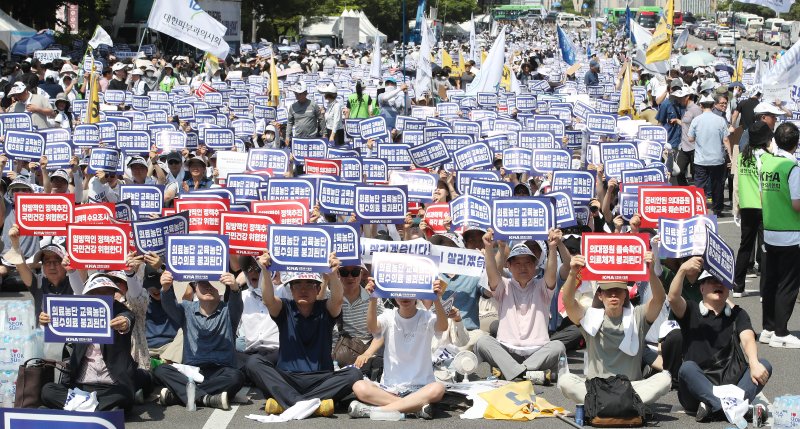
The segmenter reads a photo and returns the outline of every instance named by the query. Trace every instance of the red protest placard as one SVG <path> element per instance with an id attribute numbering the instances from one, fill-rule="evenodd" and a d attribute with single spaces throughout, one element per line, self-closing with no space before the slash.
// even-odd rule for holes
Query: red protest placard
<path id="1" fill-rule="evenodd" d="M 695 194 L 695 215 L 708 215 L 707 206 L 707 201 L 705 193 L 703 189 L 693 186 L 691 187 Z"/>
<path id="2" fill-rule="evenodd" d="M 66 233 L 66 225 L 73 222 L 74 194 L 46 194 L 16 193 L 15 198 L 16 220 L 21 236 L 60 236 Z"/>
<path id="3" fill-rule="evenodd" d="M 246 174 L 256 174 L 261 176 L 268 177 L 270 178 L 275 176 L 274 175 L 273 171 L 270 167 L 270 169 L 249 170 L 245 171 Z"/>
<path id="4" fill-rule="evenodd" d="M 251 206 L 252 213 L 264 214 L 272 218 L 276 224 L 284 224 L 301 225 L 309 222 L 309 200 L 305 198 L 302 199 L 292 200 L 252 201 Z"/>
<path id="5" fill-rule="evenodd" d="M 310 174 L 335 176 L 337 177 L 341 175 L 341 160 L 333 160 L 313 158 L 305 158 L 305 174 Z"/>
<path id="6" fill-rule="evenodd" d="M 104 202 L 105 203 L 82 204 L 74 207 L 74 223 L 81 224 L 106 224 L 111 223 L 112 219 L 115 219 L 115 207 L 114 203 Z"/>
<path id="7" fill-rule="evenodd" d="M 639 213 L 642 219 L 641 228 L 654 228 L 658 226 L 658 220 L 661 218 L 674 219 L 687 219 L 693 217 L 696 212 L 696 194 L 692 187 L 676 186 L 645 186 L 638 189 L 638 203 Z"/>
<path id="8" fill-rule="evenodd" d="M 258 256 L 266 250 L 268 245 L 268 225 L 276 223 L 272 217 L 265 214 L 247 213 L 223 212 L 221 215 L 220 234 L 229 236 L 229 250 L 231 254 Z"/>
<path id="9" fill-rule="evenodd" d="M 445 223 L 445 219 L 450 219 L 450 207 L 449 203 L 438 203 L 427 206 L 426 208 L 424 220 L 434 234 L 448 232 L 444 225 Z"/>
<path id="10" fill-rule="evenodd" d="M 204 199 L 189 198 L 191 199 L 178 199 L 175 203 L 175 208 L 176 212 L 188 211 L 190 224 L 189 227 L 189 233 L 209 233 L 218 234 L 220 230 L 220 214 L 230 210 L 230 204 L 228 199 L 210 198 Z"/>
<path id="11" fill-rule="evenodd" d="M 586 257 L 586 264 L 582 271 L 582 280 L 631 281 L 647 280 L 649 276 L 644 257 L 645 252 L 649 249 L 649 236 L 645 234 L 618 234 L 596 233 L 583 233 L 580 253 Z"/>
<path id="12" fill-rule="evenodd" d="M 125 224 L 107 225 L 88 225 L 68 224 L 67 229 L 67 249 L 70 260 L 70 267 L 76 269 L 126 270 L 126 256 L 130 248 L 130 241 L 131 227 Z"/>
<path id="13" fill-rule="evenodd" d="M 209 93 L 210 92 L 217 92 L 211 85 L 207 83 L 202 83 L 195 91 L 195 95 L 200 98 L 204 98 L 205 94 Z"/>

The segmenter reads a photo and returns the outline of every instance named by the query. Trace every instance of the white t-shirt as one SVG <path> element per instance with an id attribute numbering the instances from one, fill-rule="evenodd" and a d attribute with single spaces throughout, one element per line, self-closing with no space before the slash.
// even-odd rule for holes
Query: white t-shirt
<path id="1" fill-rule="evenodd" d="M 418 309 L 414 317 L 407 319 L 402 318 L 398 313 L 398 308 L 378 315 L 378 321 L 382 335 L 385 340 L 384 363 L 384 371 L 381 383 L 387 386 L 395 386 L 403 384 L 414 386 L 423 386 L 435 381 L 431 356 L 431 346 L 435 331 L 436 315 L 432 312 Z"/>

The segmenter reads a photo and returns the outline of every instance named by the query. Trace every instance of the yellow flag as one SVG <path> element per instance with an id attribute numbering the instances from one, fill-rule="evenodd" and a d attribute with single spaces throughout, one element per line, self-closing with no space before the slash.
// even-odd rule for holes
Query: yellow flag
<path id="1" fill-rule="evenodd" d="M 623 78 L 618 109 L 618 115 L 634 114 L 634 98 L 632 90 L 631 71 L 631 66 L 628 62 Z"/>
<path id="2" fill-rule="evenodd" d="M 483 49 L 481 56 L 481 65 L 482 67 L 484 63 L 485 64 L 486 59 L 488 55 L 488 53 L 484 50 Z"/>
<path id="3" fill-rule="evenodd" d="M 275 65 L 274 56 L 270 56 L 270 61 L 270 107 L 278 107 L 279 105 L 280 88 L 278 82 L 277 69 Z"/>
<path id="4" fill-rule="evenodd" d="M 451 74 L 450 76 L 454 78 L 460 78 L 463 73 L 465 69 L 464 64 L 465 66 L 465 61 L 464 59 L 463 54 L 460 50 L 458 56 L 459 61 L 458 66 L 451 67 Z"/>
<path id="5" fill-rule="evenodd" d="M 206 52 L 204 56 L 204 62 L 203 64 L 207 72 L 211 75 L 215 74 L 220 68 L 219 63 L 219 59 L 215 56 L 207 52 Z"/>
<path id="6" fill-rule="evenodd" d="M 92 124 L 100 122 L 99 114 L 100 108 L 98 74 L 93 71 L 90 76 L 89 89 L 90 93 L 86 113 L 86 117 L 84 123 L 88 124 Z"/>
<path id="7" fill-rule="evenodd" d="M 673 44 L 672 36 L 673 34 L 674 0 L 667 0 L 666 6 L 660 21 L 655 31 L 652 39 L 646 53 L 646 63 L 649 64 L 655 62 L 669 60 Z"/>
<path id="8" fill-rule="evenodd" d="M 501 78 L 500 86 L 502 86 L 505 90 L 510 91 L 511 89 L 511 75 L 512 71 L 508 66 L 504 64 L 502 73 Z"/>
<path id="9" fill-rule="evenodd" d="M 736 67 L 734 72 L 734 76 L 732 77 L 732 81 L 737 82 L 741 82 L 743 78 L 743 50 L 739 51 L 739 56 L 737 60 Z"/>

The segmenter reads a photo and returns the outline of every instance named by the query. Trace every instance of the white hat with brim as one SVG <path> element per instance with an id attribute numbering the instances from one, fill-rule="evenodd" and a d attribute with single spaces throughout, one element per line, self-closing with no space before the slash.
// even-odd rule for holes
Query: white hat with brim
<path id="1" fill-rule="evenodd" d="M 297 281 L 304 280 L 308 280 L 315 281 L 321 284 L 322 282 L 322 276 L 318 273 L 291 273 L 288 277 L 284 283 L 290 286 L 292 282 Z"/>
<path id="2" fill-rule="evenodd" d="M 198 162 L 202 163 L 204 167 L 207 167 L 207 163 L 202 157 L 196 156 L 190 158 L 186 160 L 186 163 L 185 163 L 187 167 L 191 165 L 193 161 L 194 162 Z"/>
<path id="3" fill-rule="evenodd" d="M 104 275 L 100 276 L 95 275 L 88 280 L 85 285 L 83 292 L 84 294 L 88 294 L 92 291 L 99 289 L 106 288 L 112 289 L 116 291 L 121 291 L 111 278 Z"/>
<path id="4" fill-rule="evenodd" d="M 24 83 L 20 82 L 15 82 L 10 90 L 9 89 L 8 96 L 10 96 L 17 95 L 23 93 L 27 90 L 27 86 Z"/>
<path id="5" fill-rule="evenodd" d="M 124 63 L 118 62 L 112 66 L 112 71 L 115 72 L 121 70 L 125 70 L 127 67 Z"/>
<path id="6" fill-rule="evenodd" d="M 778 116 L 785 115 L 784 111 L 772 103 L 768 102 L 761 102 L 755 107 L 754 112 L 756 114 L 770 114 Z"/>
<path id="7" fill-rule="evenodd" d="M 333 83 L 329 83 L 327 84 L 322 86 L 318 88 L 318 92 L 325 94 L 337 94 L 338 90 L 334 84 Z"/>
<path id="8" fill-rule="evenodd" d="M 709 95 L 704 95 L 699 101 L 700 104 L 712 104 L 715 102 L 714 98 Z"/>
<path id="9" fill-rule="evenodd" d="M 295 93 L 303 93 L 307 92 L 307 88 L 305 82 L 301 81 L 291 87 L 290 90 Z"/>
<path id="10" fill-rule="evenodd" d="M 519 256 L 530 256 L 536 259 L 536 258 L 532 250 L 528 246 L 523 243 L 521 243 L 514 246 L 511 250 L 509 255 L 507 259 L 508 262 L 513 258 Z"/>

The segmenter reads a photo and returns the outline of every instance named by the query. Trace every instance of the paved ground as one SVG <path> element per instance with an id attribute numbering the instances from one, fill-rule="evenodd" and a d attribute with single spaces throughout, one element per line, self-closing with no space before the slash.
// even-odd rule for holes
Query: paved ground
<path id="1" fill-rule="evenodd" d="M 737 39 L 735 47 L 739 51 L 744 50 L 746 55 L 751 51 L 758 52 L 762 60 L 765 52 L 771 53 L 779 52 L 783 50 L 780 46 L 768 45 L 763 43 L 741 39 Z M 689 45 L 699 45 L 703 46 L 707 49 L 717 47 L 717 41 L 713 40 L 702 40 L 690 35 L 688 42 Z"/>

